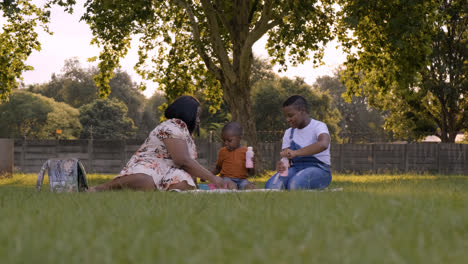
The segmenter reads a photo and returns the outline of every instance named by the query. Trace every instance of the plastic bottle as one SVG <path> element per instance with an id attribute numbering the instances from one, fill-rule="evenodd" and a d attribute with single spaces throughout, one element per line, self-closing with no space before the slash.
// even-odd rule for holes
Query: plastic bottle
<path id="1" fill-rule="evenodd" d="M 280 176 L 288 176 L 289 160 L 288 158 L 284 157 L 282 159 L 281 157 L 281 162 L 282 162 L 286 169 L 282 172 L 281 171 Z"/>
<path id="2" fill-rule="evenodd" d="M 246 156 L 246 168 L 252 168 L 254 167 L 253 160 L 254 153 L 252 148 L 250 145 L 247 149 Z"/>

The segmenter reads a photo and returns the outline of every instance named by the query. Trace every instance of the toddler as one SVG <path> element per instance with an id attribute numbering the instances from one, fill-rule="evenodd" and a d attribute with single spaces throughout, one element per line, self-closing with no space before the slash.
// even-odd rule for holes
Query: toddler
<path id="1" fill-rule="evenodd" d="M 241 147 L 242 128 L 238 122 L 229 122 L 222 128 L 222 138 L 224 147 L 219 150 L 218 154 L 218 158 L 216 163 L 216 167 L 213 172 L 215 175 L 220 174 L 226 183 L 234 182 L 237 186 L 237 189 L 243 190 L 248 189 L 255 189 L 257 185 L 247 180 L 248 175 L 254 175 L 254 168 L 248 169 L 246 167 L 246 157 L 247 147 Z"/>

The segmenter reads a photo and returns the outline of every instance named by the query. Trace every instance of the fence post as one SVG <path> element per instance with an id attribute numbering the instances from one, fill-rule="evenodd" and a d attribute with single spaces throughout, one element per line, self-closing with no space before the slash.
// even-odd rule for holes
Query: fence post
<path id="1" fill-rule="evenodd" d="M 22 171 L 24 171 L 25 161 L 25 157 L 27 149 L 27 140 L 25 139 L 23 139 L 22 146 L 22 150 L 20 160 L 20 166 L 22 169 Z"/>
<path id="2" fill-rule="evenodd" d="M 54 139 L 54 157 L 57 158 L 58 158 L 59 149 L 60 145 L 59 147 L 59 141 L 58 139 Z"/>
<path id="3" fill-rule="evenodd" d="M 127 143 L 125 139 L 124 139 L 122 140 L 121 141 L 122 145 L 123 143 L 122 149 L 123 147 L 121 158 L 121 167 L 124 167 L 126 165 L 127 159 Z"/>
<path id="4" fill-rule="evenodd" d="M 462 144 L 462 150 L 464 157 L 464 173 L 468 173 L 468 144 Z"/>
<path id="5" fill-rule="evenodd" d="M 436 155 L 437 159 L 437 166 L 438 174 L 442 173 L 441 172 L 441 164 L 440 160 L 441 152 L 441 144 L 443 143 L 438 143 L 437 146 L 436 151 L 437 151 Z"/>
<path id="6" fill-rule="evenodd" d="M 372 165 L 371 169 L 374 174 L 376 171 L 376 157 L 375 144 L 372 144 L 371 147 L 371 151 Z"/>
<path id="7" fill-rule="evenodd" d="M 93 163 L 93 139 L 88 139 L 88 162 L 89 172 L 94 172 Z"/>
<path id="8" fill-rule="evenodd" d="M 0 139 L 0 175 L 1 176 L 5 175 L 9 177 L 12 176 L 13 172 L 14 162 L 14 140 L 12 139 L 7 138 L 5 139 Z"/>
<path id="9" fill-rule="evenodd" d="M 340 166 L 341 152 L 341 144 L 334 144 L 331 146 L 333 150 L 334 148 L 334 154 L 337 154 L 334 156 L 336 156 L 339 158 L 335 159 L 335 161 L 336 164 L 334 164 L 335 168 L 335 171 L 339 172 L 341 170 Z M 332 153 L 330 150 L 330 154 L 332 158 Z M 333 163 L 332 164 L 333 166 Z"/>
<path id="10" fill-rule="evenodd" d="M 404 146 L 404 172 L 407 173 L 408 171 L 409 164 L 408 157 L 408 146 L 407 142 Z"/>
<path id="11" fill-rule="evenodd" d="M 339 164 L 340 172 L 344 172 L 344 159 L 343 154 L 344 156 L 344 152 L 343 150 L 345 145 L 344 144 L 340 144 L 339 156 L 340 160 L 339 158 Z"/>

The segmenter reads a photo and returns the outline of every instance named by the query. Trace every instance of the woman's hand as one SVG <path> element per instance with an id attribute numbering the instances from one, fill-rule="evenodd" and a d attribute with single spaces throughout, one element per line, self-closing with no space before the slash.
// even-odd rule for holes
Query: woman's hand
<path id="1" fill-rule="evenodd" d="M 215 176 L 213 179 L 212 183 L 214 184 L 217 189 L 226 189 L 227 184 L 226 183 L 221 177 L 219 177 Z"/>

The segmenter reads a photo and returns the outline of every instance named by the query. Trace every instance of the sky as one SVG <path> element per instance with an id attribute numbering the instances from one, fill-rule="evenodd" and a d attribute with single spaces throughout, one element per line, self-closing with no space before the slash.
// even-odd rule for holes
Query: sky
<path id="1" fill-rule="evenodd" d="M 84 12 L 83 4 L 85 0 L 78 0 L 74 10 L 74 14 L 71 15 L 63 11 L 62 7 L 54 7 L 52 11 L 50 29 L 54 34 L 50 35 L 40 30 L 39 37 L 42 47 L 41 51 L 34 51 L 27 60 L 27 64 L 33 66 L 34 70 L 23 73 L 23 81 L 26 85 L 47 82 L 49 81 L 53 73 L 60 74 L 66 59 L 76 57 L 80 60 L 82 67 L 88 67 L 97 63 L 92 64 L 87 62 L 88 58 L 99 55 L 99 48 L 90 44 L 92 35 L 88 25 L 79 19 Z M 276 73 L 281 76 L 286 76 L 291 78 L 296 76 L 301 77 L 309 84 L 313 84 L 316 78 L 320 76 L 333 74 L 333 70 L 345 61 L 345 55 L 341 49 L 337 48 L 337 42 L 331 42 L 326 47 L 323 61 L 324 65 L 314 68 L 312 62 L 307 62 L 297 67 L 288 66 L 288 70 L 285 72 L 278 73 L 279 66 L 273 66 Z M 126 56 L 121 62 L 121 68 L 131 76 L 133 81 L 138 83 L 143 79 L 135 72 L 133 68 L 138 59 L 137 51 L 138 41 L 134 40 L 131 48 Z M 269 58 L 265 49 L 266 39 L 266 35 L 254 44 L 253 49 L 254 55 Z M 146 97 L 150 97 L 155 91 L 157 87 L 156 83 L 145 81 L 147 88 L 143 93 Z"/>

